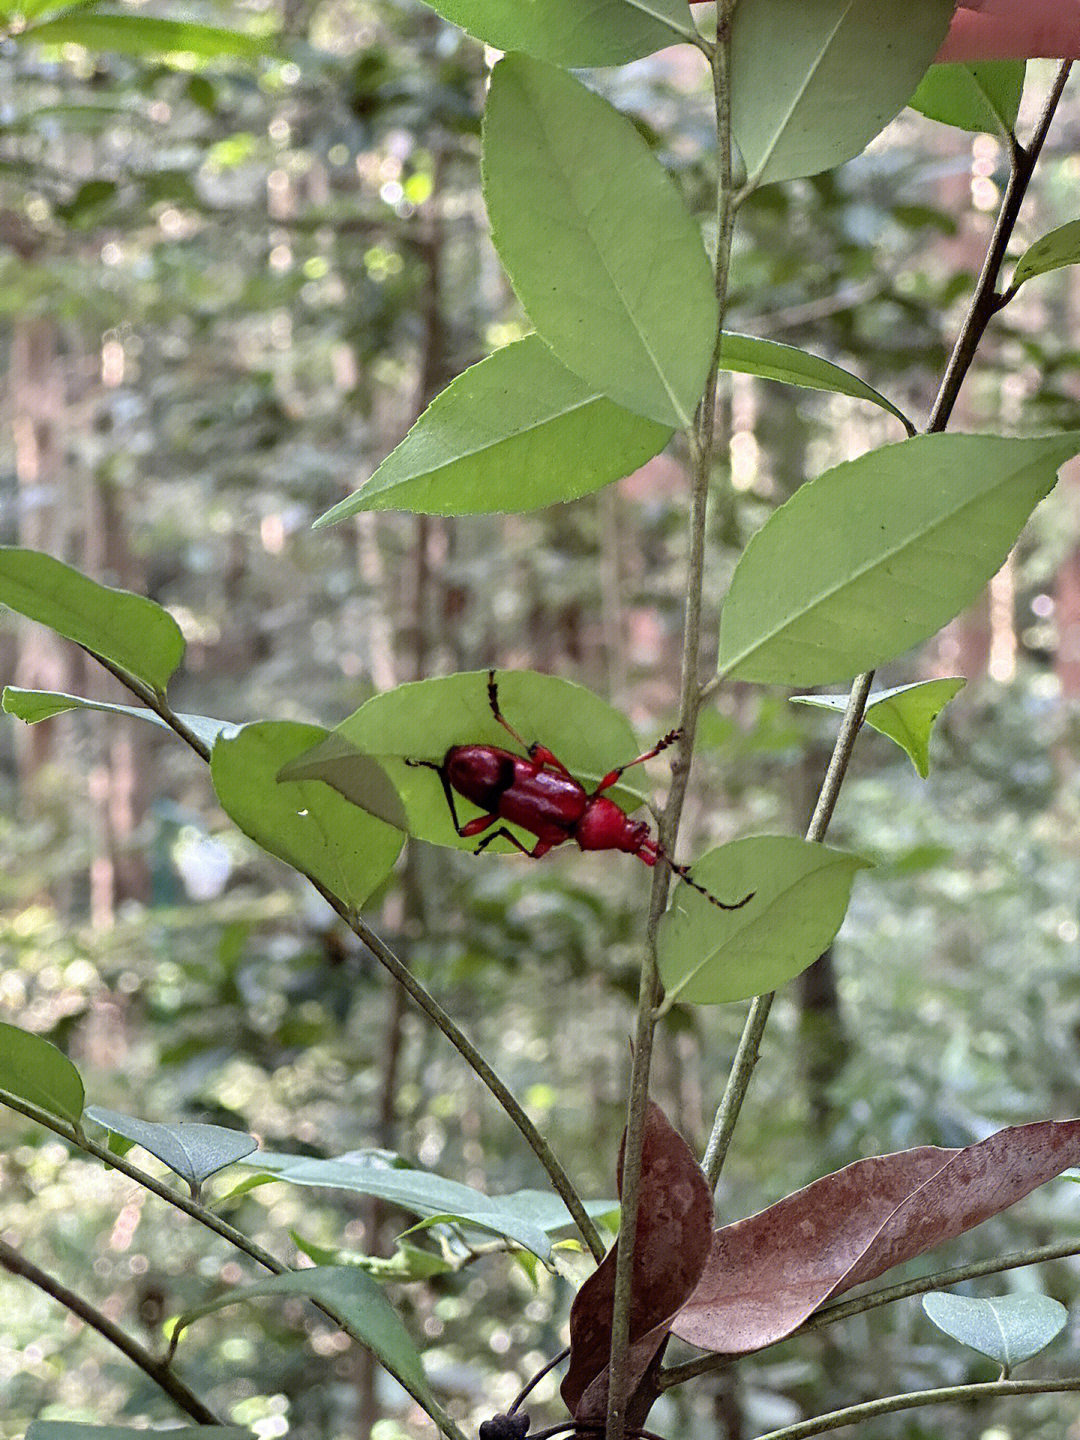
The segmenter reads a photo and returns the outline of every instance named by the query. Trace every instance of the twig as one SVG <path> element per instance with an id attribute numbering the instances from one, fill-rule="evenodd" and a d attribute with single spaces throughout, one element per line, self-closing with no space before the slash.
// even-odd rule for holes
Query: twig
<path id="1" fill-rule="evenodd" d="M 661 844 L 673 855 L 688 783 L 697 720 L 702 702 L 699 668 L 707 506 L 715 442 L 716 397 L 735 211 L 732 181 L 731 93 L 729 81 L 731 21 L 735 0 L 719 0 L 716 45 L 707 49 L 714 88 L 718 154 L 717 215 L 717 251 L 714 270 L 717 328 L 712 359 L 690 441 L 693 463 L 686 597 L 683 628 L 679 719 L 680 737 L 672 767 L 672 781 L 659 830 Z M 654 870 L 639 991 L 629 1092 L 621 1190 L 621 1218 L 613 1298 L 605 1440 L 625 1440 L 630 1314 L 645 1120 L 657 1006 L 661 997 L 657 947 L 658 928 L 666 904 L 671 875 L 666 866 Z"/>
<path id="2" fill-rule="evenodd" d="M 756 996 L 752 1002 L 719 1108 L 716 1115 L 703 1163 L 706 1177 L 714 1191 L 718 1183 L 738 1118 L 759 1054 L 760 1044 L 774 998 L 775 992 Z M 829 763 L 806 835 L 807 841 L 818 843 L 824 841 L 853 752 L 873 678 L 873 671 L 857 677 L 849 697 Z"/>
<path id="3" fill-rule="evenodd" d="M 13 1275 L 30 1282 L 66 1308 L 116 1347 L 152 1380 L 184 1411 L 201 1425 L 220 1426 L 224 1424 L 172 1370 L 166 1362 L 155 1356 L 125 1331 L 87 1301 L 31 1261 L 0 1237 L 0 1266 Z"/>

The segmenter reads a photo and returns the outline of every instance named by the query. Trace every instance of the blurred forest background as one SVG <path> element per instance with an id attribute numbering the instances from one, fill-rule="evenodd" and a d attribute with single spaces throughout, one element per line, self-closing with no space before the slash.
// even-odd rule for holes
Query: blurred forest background
<path id="1" fill-rule="evenodd" d="M 160 55 L 1 39 L 33 5 L 0 6 L 0 535 L 167 604 L 188 638 L 188 664 L 169 693 L 176 709 L 234 719 L 291 718 L 333 725 L 375 691 L 446 670 L 524 666 L 578 679 L 625 709 L 646 744 L 672 723 L 688 493 L 678 447 L 599 495 L 523 517 L 373 514 L 312 534 L 311 520 L 362 482 L 449 378 L 527 328 L 488 243 L 478 175 L 483 49 L 412 0 L 200 0 L 184 16 L 244 31 L 248 55 Z M 832 954 L 781 994 L 719 1197 L 724 1218 L 742 1216 L 854 1157 L 924 1143 L 962 1145 L 1010 1122 L 1080 1114 L 1080 769 L 1080 472 L 1068 473 L 980 604 L 880 684 L 957 673 L 970 683 L 938 724 L 927 783 L 884 738 L 865 732 L 833 827 L 837 842 L 875 857 Z M 545 1182 L 516 1133 L 458 1060 L 305 885 L 234 831 L 194 757 L 150 727 L 79 713 L 35 727 L 0 725 L 0 1017 L 54 1040 L 90 1078 L 91 1100 L 151 1119 L 203 1119 L 255 1131 L 268 1148 L 324 1154 L 376 1145 L 493 1192 Z M 588 1195 L 612 1195 L 643 914 L 642 871 L 629 856 L 557 854 L 538 864 L 412 848 L 369 918 L 504 1071 Z M 800 345 L 850 367 L 917 418 L 925 416 L 988 237 L 1005 169 L 1000 145 L 905 112 L 858 160 L 819 178 L 765 188 L 745 206 L 737 238 L 730 327 Z M 233 1251 L 13 1114 L 0 1116 L 0 1231 L 157 1347 L 163 1319 L 242 1275 Z M 263 1440 L 395 1440 L 424 1433 L 397 1387 L 300 1304 L 204 1321 L 184 1342 L 182 1367 L 196 1390 Z M 890 1391 L 992 1376 L 992 1364 L 945 1341 L 914 1299 L 799 1340 L 665 1397 L 649 1424 L 672 1435 L 740 1440 L 806 1412 Z M 470 1424 L 499 1408 L 561 1343 L 570 1297 L 589 1267 L 570 1254 L 558 1279 L 499 1255 L 400 1292 L 434 1380 Z M 736 556 L 766 515 L 810 475 L 902 433 L 883 411 L 737 376 L 727 390 L 731 448 L 713 496 L 707 584 L 711 626 Z M 832 740 L 830 720 L 777 692 L 731 684 L 703 718 L 682 853 L 746 832 L 801 832 Z M 19 1440 L 29 1419 L 159 1420 L 168 1409 L 149 1381 L 37 1291 L 0 1276 L 0 1440 Z M 996 423 L 1033 433 L 1080 425 L 1080 286 L 1068 268 L 1031 283 L 992 327 L 954 428 Z M 704 205 L 713 163 L 706 67 L 686 48 L 589 78 L 635 118 L 692 205 Z M 229 1218 L 289 1260 L 303 1244 L 387 1253 L 407 1219 L 372 1203 L 269 1184 L 234 1202 Z M 743 1006 L 674 1011 L 661 1028 L 657 1096 L 695 1148 L 703 1143 L 743 1021 Z M 877 1420 L 870 1440 L 1060 1440 L 1080 1433 L 1068 1396 Z M 19 685 L 125 699 L 74 647 L 7 614 L 0 618 L 0 678 Z M 1074 1234 L 1080 1190 L 1063 1178 L 950 1248 L 954 1262 Z M 1022 246 L 1077 214 L 1080 97 L 1071 88 L 1017 236 Z M 1000 1277 L 972 1293 L 1035 1288 L 1077 1306 L 1080 1264 L 1070 1261 Z M 1044 1364 L 1080 1366 L 1080 1307 Z M 1037 108 L 1052 70 L 1031 64 L 1027 91 Z"/>

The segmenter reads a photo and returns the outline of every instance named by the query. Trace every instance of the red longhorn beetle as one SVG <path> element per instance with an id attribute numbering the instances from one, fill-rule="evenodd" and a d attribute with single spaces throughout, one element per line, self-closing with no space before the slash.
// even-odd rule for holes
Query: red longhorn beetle
<path id="1" fill-rule="evenodd" d="M 500 712 L 495 670 L 488 671 L 488 699 L 495 719 L 527 753 L 526 757 L 488 744 L 451 745 L 441 762 L 407 759 L 406 764 L 430 768 L 439 775 L 457 834 L 462 837 L 478 836 L 501 819 L 521 827 L 538 837 L 531 851 L 503 825 L 483 837 L 474 853 L 479 854 L 495 839 L 504 837 L 527 856 L 538 859 L 554 847 L 573 839 L 582 850 L 617 850 L 633 854 L 652 868 L 660 858 L 684 881 L 721 909 L 736 910 L 753 898 L 753 892 L 734 904 L 723 903 L 691 878 L 688 868 L 674 861 L 651 834 L 647 822 L 632 820 L 616 802 L 602 793 L 616 783 L 625 770 L 650 759 L 675 743 L 681 731 L 671 730 L 654 747 L 633 760 L 608 772 L 590 793 L 549 749 L 537 742 L 528 745 Z M 454 790 L 486 812 L 461 825 L 456 811 Z"/>

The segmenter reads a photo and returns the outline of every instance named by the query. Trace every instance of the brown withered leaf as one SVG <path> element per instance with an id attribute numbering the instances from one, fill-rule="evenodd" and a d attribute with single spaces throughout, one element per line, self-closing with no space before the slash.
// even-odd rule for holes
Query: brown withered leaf
<path id="1" fill-rule="evenodd" d="M 655 1103 L 650 1102 L 645 1124 L 632 1284 L 628 1392 L 631 1398 L 671 1328 L 671 1323 L 701 1277 L 713 1236 L 712 1195 L 695 1156 Z M 601 1421 L 606 1411 L 617 1242 L 576 1295 L 570 1314 L 571 1358 L 560 1392 L 571 1414 L 579 1421 Z M 620 1148 L 619 1181 L 621 1194 L 622 1152 Z"/>
<path id="2" fill-rule="evenodd" d="M 1009 1127 L 976 1144 L 957 1150 L 926 1147 L 860 1160 L 813 1183 L 754 1216 L 717 1229 L 700 1282 L 672 1326 L 673 1333 L 702 1349 L 733 1354 L 756 1350 L 788 1335 L 824 1302 L 960 1234 L 1019 1201 L 1032 1190 L 1080 1161 L 1080 1119 Z"/>

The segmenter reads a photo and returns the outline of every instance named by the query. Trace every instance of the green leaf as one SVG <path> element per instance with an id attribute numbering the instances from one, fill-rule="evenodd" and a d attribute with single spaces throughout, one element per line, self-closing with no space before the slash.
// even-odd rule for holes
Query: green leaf
<path id="1" fill-rule="evenodd" d="M 344 1156 L 322 1159 L 261 1151 L 243 1164 L 290 1184 L 341 1189 L 357 1194 L 376 1196 L 424 1219 L 436 1218 L 501 1236 L 526 1248 L 547 1263 L 551 1253 L 551 1242 L 545 1231 L 520 1212 L 513 1196 L 492 1196 L 430 1172 L 375 1164 L 361 1156 Z"/>
<path id="2" fill-rule="evenodd" d="M 380 1287 L 357 1266 L 341 1266 L 288 1271 L 250 1285 L 236 1288 L 181 1315 L 174 1324 L 174 1336 L 198 1319 L 232 1305 L 265 1298 L 300 1296 L 319 1302 L 350 1326 L 379 1360 L 429 1412 L 433 1402 L 419 1354 L 398 1314 L 390 1305 Z"/>
<path id="3" fill-rule="evenodd" d="M 475 743 L 515 749 L 510 736 L 495 721 L 488 704 L 486 671 L 468 672 L 407 684 L 372 698 L 333 731 L 363 754 L 376 756 L 397 789 L 405 809 L 409 834 L 431 843 L 474 851 L 478 839 L 457 837 L 438 776 L 429 769 L 405 765 L 403 757 L 441 762 L 450 745 Z M 588 789 L 615 766 L 633 759 L 640 749 L 626 718 L 588 690 L 562 679 L 526 671 L 498 671 L 499 706 L 527 743 L 538 740 L 550 748 Z M 612 794 L 619 804 L 634 808 L 643 793 L 624 781 Z M 466 800 L 455 799 L 461 824 L 481 812 Z M 513 847 L 505 840 L 495 841 L 486 853 L 512 853 Z M 532 845 L 536 840 L 520 830 L 521 839 Z"/>
<path id="4" fill-rule="evenodd" d="M 161 693 L 184 655 L 184 640 L 177 623 L 167 611 L 150 600 L 127 591 L 103 586 L 47 554 L 17 547 L 0 547 L 0 603 L 42 624 L 99 655 Z"/>
<path id="5" fill-rule="evenodd" d="M 6 686 L 0 699 L 0 708 L 29 724 L 38 723 L 75 709 L 80 709 L 113 713 L 153 723 L 171 734 L 176 734 L 163 718 L 147 708 L 96 701 L 64 693 L 21 689 L 13 686 Z M 222 731 L 230 727 L 231 723 L 200 715 L 178 713 L 177 717 L 208 747 L 212 746 Z"/>
<path id="6" fill-rule="evenodd" d="M 36 1420 L 31 1422 L 26 1432 L 26 1440 L 251 1440 L 251 1432 L 240 1427 L 198 1425 L 164 1426 L 157 1428 L 140 1426 L 102 1425 L 81 1422 Z"/>
<path id="7" fill-rule="evenodd" d="M 664 1010 L 675 1002 L 713 1004 L 743 999 L 775 990 L 817 960 L 835 937 L 845 915 L 855 874 L 870 863 L 862 858 L 793 837 L 766 836 L 746 838 L 712 850 L 692 865 L 693 878 L 724 901 L 754 891 L 754 898 L 738 911 L 724 912 L 684 884 L 679 886 L 672 906 L 662 918 L 657 940 L 660 971 L 666 992 Z"/>
<path id="8" fill-rule="evenodd" d="M 945 706 L 967 683 L 962 677 L 949 677 L 905 685 L 870 694 L 866 708 L 865 721 L 875 730 L 893 740 L 907 753 L 921 777 L 926 779 L 929 767 L 929 740 L 933 724 Z M 847 706 L 847 696 L 804 695 L 791 697 L 792 702 L 842 712 Z"/>
<path id="9" fill-rule="evenodd" d="M 397 830 L 352 805 L 319 781 L 279 783 L 277 777 L 284 766 L 328 735 L 321 727 L 288 722 L 257 722 L 220 735 L 211 754 L 211 777 L 221 805 L 239 827 L 263 848 L 315 878 L 350 906 L 359 907 L 390 873 L 404 840 Z"/>
<path id="10" fill-rule="evenodd" d="M 1037 1294 L 1012 1294 L 985 1299 L 962 1296 L 944 1292 L 930 1292 L 923 1297 L 923 1308 L 929 1319 L 946 1334 L 1000 1364 L 1005 1376 L 1015 1367 L 1036 1355 L 1053 1341 L 1066 1324 L 1069 1314 L 1063 1305 L 1049 1297 Z"/>
<path id="11" fill-rule="evenodd" d="M 1031 245 L 1017 263 L 1013 276 L 1012 289 L 1036 276 L 1080 262 L 1080 220 L 1075 220 L 1053 230 Z"/>
<path id="12" fill-rule="evenodd" d="M 841 394 L 875 403 L 896 417 L 910 433 L 914 429 L 909 419 L 885 397 L 857 377 L 830 362 L 792 346 L 769 340 L 725 331 L 722 338 L 719 361 L 720 370 L 749 374 L 801 387 Z"/>
<path id="13" fill-rule="evenodd" d="M 836 467 L 802 486 L 752 538 L 737 566 L 721 618 L 720 673 L 743 680 L 804 686 L 832 683 L 872 669 L 926 639 L 972 602 L 1004 561 L 1034 506 L 1053 488 L 1057 469 L 1080 449 L 1080 431 L 1039 438 L 936 434 L 901 441 Z"/>
<path id="14" fill-rule="evenodd" d="M 78 1070 L 59 1049 L 41 1037 L 0 1021 L 0 1088 L 27 1102 L 60 1118 L 75 1126 L 79 1125 L 84 1103 L 84 1087 Z"/>
<path id="15" fill-rule="evenodd" d="M 499 511 L 522 512 L 585 495 L 629 473 L 664 448 L 672 429 L 622 409 L 566 369 L 534 334 L 500 350 L 458 376 L 433 402 L 363 487 L 316 520 L 315 528 L 331 524 L 362 510 L 395 509 L 448 515 Z"/>
<path id="16" fill-rule="evenodd" d="M 188 53 L 207 58 L 227 56 L 253 60 L 275 53 L 274 43 L 267 37 L 213 26 L 141 15 L 78 10 L 30 27 L 11 38 L 22 44 L 39 43 L 54 45 L 75 44 L 91 50 L 106 50 L 134 56 Z"/>
<path id="17" fill-rule="evenodd" d="M 189 1122 L 166 1124 L 150 1122 L 102 1107 L 92 1106 L 86 1109 L 87 1116 L 110 1132 L 142 1147 L 188 1183 L 193 1193 L 197 1193 L 205 1179 L 256 1150 L 259 1142 L 251 1135 L 215 1125 Z"/>
<path id="18" fill-rule="evenodd" d="M 567 73 L 522 54 L 501 59 L 493 72 L 485 114 L 483 153 L 484 187 L 494 242 L 518 295 L 543 340 L 572 371 L 618 404 L 667 426 L 689 427 L 707 375 L 716 333 L 717 314 L 710 272 L 698 229 L 668 177 L 631 121 Z"/>
<path id="19" fill-rule="evenodd" d="M 401 831 L 408 830 L 408 820 L 396 788 L 379 762 L 361 752 L 339 733 L 329 733 L 311 749 L 298 756 L 283 766 L 276 779 L 280 782 L 318 780 L 328 785 L 352 804 Z"/>
<path id="20" fill-rule="evenodd" d="M 818 173 L 856 156 L 905 105 L 943 41 L 955 8 L 952 0 L 744 0 L 735 9 L 732 40 L 732 93 L 734 134 L 752 186 Z"/>
<path id="21" fill-rule="evenodd" d="M 622 64 L 697 35 L 687 0 L 531 0 L 525 4 L 496 0 L 426 0 L 442 16 L 499 51 L 517 51 L 569 68 L 595 67 Z"/>
<path id="22" fill-rule="evenodd" d="M 1023 60 L 931 65 L 908 103 L 913 108 L 933 120 L 972 132 L 1009 135 L 1015 127 L 1024 85 L 1026 66 Z"/>
<path id="23" fill-rule="evenodd" d="M 324 1248 L 307 1240 L 291 1229 L 289 1233 L 299 1250 L 317 1265 L 354 1265 L 381 1283 L 408 1283 L 452 1271 L 455 1267 L 449 1260 L 434 1251 L 420 1248 L 398 1238 L 395 1243 L 394 1255 L 388 1257 Z"/>

